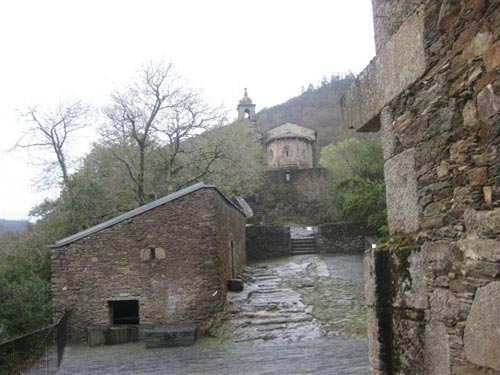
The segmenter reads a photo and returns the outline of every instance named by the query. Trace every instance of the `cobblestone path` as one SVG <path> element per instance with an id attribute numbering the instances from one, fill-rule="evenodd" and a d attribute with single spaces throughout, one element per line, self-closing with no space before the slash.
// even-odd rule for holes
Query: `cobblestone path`
<path id="1" fill-rule="evenodd" d="M 143 343 L 139 343 L 93 348 L 82 345 L 72 345 L 67 348 L 59 374 L 287 374 L 369 374 L 366 335 L 366 312 L 364 307 L 362 259 L 361 255 L 304 255 L 253 264 L 245 268 L 242 273 L 245 283 L 245 291 L 238 293 L 229 293 L 224 317 L 209 330 L 213 337 L 200 338 L 193 347 L 145 349 Z"/>

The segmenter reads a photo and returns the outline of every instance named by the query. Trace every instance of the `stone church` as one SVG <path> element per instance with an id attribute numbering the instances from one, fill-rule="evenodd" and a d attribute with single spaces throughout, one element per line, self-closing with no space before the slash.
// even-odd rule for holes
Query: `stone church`
<path id="1" fill-rule="evenodd" d="M 245 236 L 246 217 L 240 208 L 215 187 L 198 183 L 59 241 L 51 246 L 52 292 L 54 315 L 58 316 L 64 311 L 68 312 L 68 333 L 70 340 L 85 337 L 87 328 L 128 324 L 146 328 L 157 325 L 190 321 L 200 323 L 222 310 L 225 299 L 228 279 L 234 278 L 246 261 Z"/>
<path id="2" fill-rule="evenodd" d="M 279 224 L 315 225 L 324 222 L 328 216 L 324 203 L 324 198 L 327 193 L 327 184 L 325 178 L 325 171 L 318 167 L 315 157 L 317 136 L 316 130 L 297 124 L 286 122 L 263 133 L 263 146 L 266 152 L 268 169 L 263 177 L 262 188 L 252 197 L 244 197 L 254 210 L 256 223 Z M 248 121 L 250 126 L 258 131 L 260 127 L 259 121 L 255 113 L 255 105 L 245 89 L 244 95 L 237 106 L 239 121 Z"/>

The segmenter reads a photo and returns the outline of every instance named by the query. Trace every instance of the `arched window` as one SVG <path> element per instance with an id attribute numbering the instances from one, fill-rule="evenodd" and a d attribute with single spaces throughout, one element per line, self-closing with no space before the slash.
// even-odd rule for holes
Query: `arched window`
<path id="1" fill-rule="evenodd" d="M 283 155 L 288 158 L 290 156 L 291 152 L 290 147 L 289 145 L 285 145 L 283 149 Z"/>

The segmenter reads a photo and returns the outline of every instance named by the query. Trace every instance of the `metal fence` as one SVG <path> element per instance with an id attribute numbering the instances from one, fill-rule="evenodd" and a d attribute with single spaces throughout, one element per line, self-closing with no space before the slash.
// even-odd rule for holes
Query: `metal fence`
<path id="1" fill-rule="evenodd" d="M 55 374 L 59 368 L 66 343 L 66 322 L 67 316 L 65 313 L 55 324 L 5 342 L 0 343 L 0 374 L 10 375 L 17 374 L 31 374 L 36 375 Z"/>

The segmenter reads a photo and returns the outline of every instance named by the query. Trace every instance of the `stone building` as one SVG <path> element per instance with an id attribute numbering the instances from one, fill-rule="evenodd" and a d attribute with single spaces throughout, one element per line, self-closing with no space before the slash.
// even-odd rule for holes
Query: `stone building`
<path id="1" fill-rule="evenodd" d="M 254 215 L 253 224 L 272 223 L 277 224 L 314 225 L 324 222 L 328 216 L 326 207 L 324 203 L 327 192 L 327 184 L 324 170 L 316 167 L 316 151 L 315 146 L 317 138 L 316 130 L 288 122 L 267 131 L 263 136 L 258 132 L 258 136 L 263 138 L 263 146 L 266 150 L 268 170 L 262 175 L 261 187 L 254 196 L 244 198 L 252 208 Z M 245 96 L 239 101 L 238 110 L 238 120 L 249 119 L 251 128 L 257 133 L 263 126 L 255 119 L 255 105 L 248 96 L 245 88 Z"/>
<path id="2" fill-rule="evenodd" d="M 316 140 L 316 132 L 315 130 L 288 122 L 268 131 L 265 142 L 268 165 L 269 169 L 288 168 L 310 168 L 314 167 L 314 156 L 316 153 L 314 148 Z"/>
<path id="3" fill-rule="evenodd" d="M 408 0 L 394 1 L 372 0 L 377 55 L 345 94 L 342 103 L 345 123 L 359 131 L 381 131 L 384 153 L 389 227 L 393 240 L 385 249 L 367 253 L 366 268 L 370 359 L 374 374 L 500 374 L 500 78 L 500 4 L 499 0 L 442 1 Z"/>
<path id="4" fill-rule="evenodd" d="M 244 95 L 242 99 L 241 98 L 237 107 L 238 115 L 238 120 L 241 120 L 246 119 L 252 122 L 256 122 L 255 113 L 255 109 L 256 105 L 252 102 L 251 98 L 249 97 L 247 93 L 247 89 L 245 87 L 244 91 Z"/>
<path id="5" fill-rule="evenodd" d="M 225 300 L 227 279 L 234 278 L 246 260 L 245 241 L 245 229 L 246 217 L 238 207 L 215 187 L 198 183 L 76 234 L 56 242 L 51 248 L 53 314 L 58 315 L 65 311 L 69 312 L 68 326 L 69 338 L 74 339 L 84 336 L 86 328 L 96 326 L 110 326 L 118 324 L 138 324 L 142 328 L 160 324 L 193 321 L 199 324 L 221 310 Z"/>

